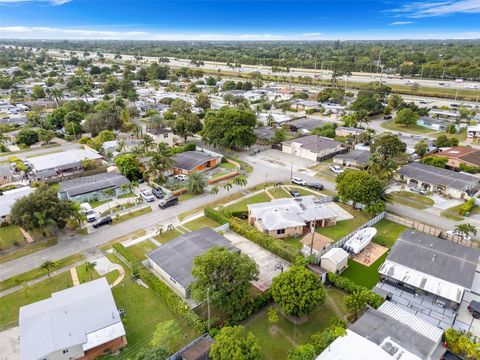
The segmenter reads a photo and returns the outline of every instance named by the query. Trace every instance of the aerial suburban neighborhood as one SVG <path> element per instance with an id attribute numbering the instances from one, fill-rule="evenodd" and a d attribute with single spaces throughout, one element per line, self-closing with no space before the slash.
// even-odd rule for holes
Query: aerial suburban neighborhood
<path id="1" fill-rule="evenodd" d="M 0 1 L 0 180 L 0 360 L 258 360 L 480 360 L 480 42 L 478 37 L 430 37 L 419 28 L 419 38 L 400 31 L 439 10 L 443 16 L 464 16 L 479 25 L 477 1 L 448 0 L 449 7 L 465 3 L 469 10 L 452 11 L 441 3 L 411 3 L 389 10 L 370 4 L 401 32 L 391 38 L 377 34 L 363 41 L 364 36 L 308 35 L 221 35 L 155 37 L 147 31 L 90 30 L 25 26 L 17 22 L 38 12 L 45 23 L 57 24 L 48 15 L 91 18 L 95 6 L 112 6 L 104 20 L 119 13 L 115 2 L 43 1 Z M 190 9 L 180 9 L 180 2 L 123 1 L 117 5 L 130 13 L 133 28 L 136 8 L 154 11 L 186 12 L 189 20 L 196 10 L 228 11 L 264 23 L 256 14 L 246 14 L 241 2 L 185 2 Z M 261 12 L 274 5 L 293 11 L 297 4 L 288 2 L 254 2 Z M 339 17 L 340 7 L 322 2 Z M 370 2 L 345 1 L 354 8 Z M 318 11 L 319 2 L 304 2 Z M 355 24 L 358 13 L 346 13 Z M 392 21 L 400 16 L 413 20 Z"/>

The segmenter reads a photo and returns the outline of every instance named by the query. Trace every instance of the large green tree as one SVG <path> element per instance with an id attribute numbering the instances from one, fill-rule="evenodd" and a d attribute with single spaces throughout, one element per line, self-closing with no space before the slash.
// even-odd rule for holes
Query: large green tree
<path id="1" fill-rule="evenodd" d="M 376 176 L 372 175 L 365 171 L 347 171 L 337 176 L 336 181 L 336 188 L 340 197 L 345 201 L 351 201 L 355 204 L 360 203 L 368 206 L 369 205 L 379 201 L 384 191 L 385 183 L 377 178 Z"/>
<path id="2" fill-rule="evenodd" d="M 66 226 L 67 222 L 74 214 L 74 210 L 73 203 L 69 201 L 59 199 L 57 191 L 45 185 L 38 188 L 30 194 L 16 201 L 11 210 L 10 218 L 13 223 L 29 230 L 39 229 L 43 231 L 53 226 L 62 229 Z"/>
<path id="3" fill-rule="evenodd" d="M 395 123 L 407 126 L 407 127 L 410 126 L 415 125 L 419 117 L 418 113 L 409 108 L 405 108 L 403 109 L 398 111 L 398 112 L 395 119 Z"/>
<path id="4" fill-rule="evenodd" d="M 34 130 L 30 128 L 24 128 L 17 133 L 16 141 L 19 143 L 26 145 L 31 145 L 39 141 L 38 133 Z"/>
<path id="5" fill-rule="evenodd" d="M 275 302 L 278 303 L 285 313 L 295 316 L 301 316 L 310 312 L 325 301 L 326 293 L 320 278 L 303 266 L 298 265 L 294 265 L 287 271 L 274 278 L 272 282 L 271 289 L 272 296 Z"/>
<path id="6" fill-rule="evenodd" d="M 140 171 L 141 164 L 138 158 L 135 154 L 126 154 L 118 156 L 115 160 L 115 163 L 118 167 L 121 173 L 125 176 L 130 180 L 137 180 L 141 178 L 141 169 Z"/>
<path id="7" fill-rule="evenodd" d="M 391 133 L 387 133 L 379 136 L 375 138 L 370 146 L 370 150 L 372 154 L 376 153 L 380 155 L 383 160 L 393 160 L 397 158 L 406 151 L 406 144 L 401 141 L 397 135 Z"/>
<path id="8" fill-rule="evenodd" d="M 217 111 L 211 111 L 207 113 L 204 127 L 201 133 L 205 142 L 216 147 L 231 148 L 243 148 L 248 147 L 254 144 L 256 140 L 254 132 L 254 128 L 256 124 L 256 117 L 254 113 L 248 110 L 243 110 L 235 108 L 223 107 Z"/>
<path id="9" fill-rule="evenodd" d="M 173 127 L 174 133 L 183 138 L 186 143 L 188 137 L 193 135 L 197 133 L 203 129 L 203 125 L 198 116 L 192 113 L 185 112 L 177 116 L 174 122 Z"/>
<path id="10" fill-rule="evenodd" d="M 253 334 L 249 332 L 242 326 L 238 326 L 228 327 L 228 326 L 221 329 L 219 333 L 215 336 L 215 340 L 210 350 L 209 355 L 213 360 L 259 360 L 263 358 L 260 347 L 256 342 Z"/>
<path id="11" fill-rule="evenodd" d="M 208 300 L 215 306 L 230 313 L 240 308 L 244 303 L 249 294 L 250 282 L 257 279 L 259 272 L 256 263 L 245 254 L 239 254 L 222 247 L 214 247 L 194 259 L 192 274 L 194 279 L 190 286 L 191 294 L 192 298 L 199 302 L 203 302 Z"/>
<path id="12" fill-rule="evenodd" d="M 201 173 L 197 172 L 193 172 L 195 173 L 190 174 L 187 179 L 185 183 L 185 188 L 190 192 L 195 194 L 199 194 L 203 193 L 208 184 L 206 180 Z"/>

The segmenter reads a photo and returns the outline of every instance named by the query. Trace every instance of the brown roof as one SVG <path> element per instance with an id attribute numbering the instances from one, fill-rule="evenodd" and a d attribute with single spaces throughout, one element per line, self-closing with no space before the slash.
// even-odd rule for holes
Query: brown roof
<path id="1" fill-rule="evenodd" d="M 473 148 L 469 147 L 457 146 L 458 147 L 453 147 L 443 151 L 436 154 L 436 156 L 445 157 L 452 159 L 457 159 L 466 163 L 476 166 L 480 166 L 480 150 Z"/>

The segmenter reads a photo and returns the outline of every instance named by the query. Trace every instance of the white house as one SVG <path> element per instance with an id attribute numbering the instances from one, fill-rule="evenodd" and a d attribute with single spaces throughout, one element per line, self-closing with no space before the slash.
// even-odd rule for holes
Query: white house
<path id="1" fill-rule="evenodd" d="M 314 161 L 320 161 L 332 157 L 342 151 L 342 144 L 334 140 L 328 138 L 315 135 L 308 135 L 291 140 L 282 142 L 282 152 L 308 159 Z"/>

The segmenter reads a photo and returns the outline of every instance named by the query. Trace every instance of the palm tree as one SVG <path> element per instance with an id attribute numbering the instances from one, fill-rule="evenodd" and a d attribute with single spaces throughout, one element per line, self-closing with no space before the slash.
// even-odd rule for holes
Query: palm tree
<path id="1" fill-rule="evenodd" d="M 96 262 L 86 262 L 85 264 L 85 268 L 86 272 L 90 274 L 91 281 L 92 279 L 93 281 L 93 276 L 95 269 L 95 268 L 97 264 Z"/>
<path id="2" fill-rule="evenodd" d="M 44 236 L 48 236 L 51 235 L 53 228 L 57 225 L 56 221 L 50 218 L 48 214 L 44 211 L 42 212 L 34 212 L 34 215 L 37 220 L 38 227 L 41 229 Z"/>
<path id="3" fill-rule="evenodd" d="M 55 103 L 57 108 L 60 106 L 60 103 L 63 98 L 63 93 L 62 89 L 58 88 L 52 88 L 48 90 L 49 92 L 50 97 L 54 100 Z"/>
<path id="4" fill-rule="evenodd" d="M 267 125 L 267 126 L 272 127 L 273 127 L 273 126 L 275 122 L 274 116 L 271 114 L 270 114 L 266 117 Z"/>
<path id="5" fill-rule="evenodd" d="M 171 158 L 161 153 L 155 153 L 151 158 L 148 164 L 146 172 L 149 180 L 159 180 L 162 184 L 165 180 L 165 171 L 169 169 L 172 166 L 173 162 Z"/>
<path id="6" fill-rule="evenodd" d="M 189 192 L 197 194 L 203 193 L 207 185 L 207 181 L 205 179 L 200 173 L 196 172 L 195 172 L 188 176 L 188 177 L 185 184 L 185 187 Z"/>
<path id="7" fill-rule="evenodd" d="M 228 181 L 230 182 L 225 183 L 223 187 L 224 187 L 225 190 L 230 191 L 230 188 L 231 190 L 233 186 L 232 182 Z"/>
<path id="8" fill-rule="evenodd" d="M 467 237 L 471 232 L 474 236 L 477 235 L 477 230 L 475 226 L 471 224 L 465 223 L 463 224 L 459 224 L 455 226 L 456 231 L 457 231 Z"/>
<path id="9" fill-rule="evenodd" d="M 86 215 L 84 211 L 82 211 L 82 210 L 79 203 L 72 203 L 73 215 L 73 217 L 77 222 L 80 228 L 81 228 L 83 223 L 86 219 Z"/>
<path id="10" fill-rule="evenodd" d="M 213 196 L 217 194 L 218 194 L 219 190 L 219 187 L 217 186 L 215 186 L 211 188 L 210 192 Z"/>
<path id="11" fill-rule="evenodd" d="M 244 175 L 240 175 L 236 177 L 235 177 L 232 182 L 234 185 L 238 186 L 238 190 L 240 190 L 240 187 L 243 187 L 247 185 L 247 179 Z"/>
<path id="12" fill-rule="evenodd" d="M 144 150 L 144 152 L 148 152 L 152 146 L 154 142 L 153 138 L 150 136 L 146 134 L 143 137 L 142 141 L 142 145 Z"/>
<path id="13" fill-rule="evenodd" d="M 47 260 L 43 262 L 40 268 L 46 270 L 48 275 L 48 277 L 50 277 L 50 273 L 53 268 L 54 268 L 55 264 L 53 261 Z"/>
<path id="14" fill-rule="evenodd" d="M 92 91 L 91 87 L 87 85 L 82 85 L 84 86 L 80 86 L 76 91 L 77 95 L 81 97 L 85 96 L 85 100 L 88 104 L 88 95 L 92 95 Z"/>

